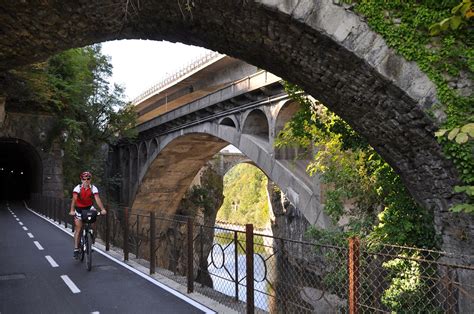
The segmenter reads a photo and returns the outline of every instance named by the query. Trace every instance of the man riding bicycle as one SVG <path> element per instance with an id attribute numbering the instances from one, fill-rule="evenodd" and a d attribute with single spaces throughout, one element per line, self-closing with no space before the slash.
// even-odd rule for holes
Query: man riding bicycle
<path id="1" fill-rule="evenodd" d="M 91 184 L 92 174 L 88 171 L 81 173 L 80 178 L 82 183 L 78 185 L 73 189 L 73 193 L 69 215 L 74 215 L 75 226 L 74 241 L 74 257 L 77 258 L 79 254 L 80 233 L 82 226 L 82 219 L 81 215 L 83 210 L 96 210 L 93 206 L 93 202 L 94 198 L 101 211 L 101 215 L 105 215 L 106 211 L 99 196 L 98 188 Z"/>

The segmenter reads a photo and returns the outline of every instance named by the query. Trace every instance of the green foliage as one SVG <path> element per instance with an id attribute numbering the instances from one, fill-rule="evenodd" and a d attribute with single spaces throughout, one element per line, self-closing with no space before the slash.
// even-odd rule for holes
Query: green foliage
<path id="1" fill-rule="evenodd" d="M 451 211 L 456 212 L 474 213 L 474 163 L 472 163 L 472 156 L 474 153 L 474 123 L 469 123 L 460 127 L 455 127 L 451 129 L 441 129 L 437 132 L 435 134 L 441 142 L 446 142 L 445 148 L 454 153 L 458 157 L 453 161 L 458 164 L 458 168 L 464 169 L 460 175 L 461 175 L 462 180 L 470 185 L 462 186 L 455 186 L 454 191 L 456 193 L 466 193 L 468 201 L 464 203 L 457 204 L 450 208 Z"/>
<path id="2" fill-rule="evenodd" d="M 96 184 L 103 174 L 103 170 L 105 153 L 102 148 L 103 144 L 113 143 L 120 137 L 133 137 L 135 132 L 130 129 L 135 125 L 136 114 L 131 106 L 123 101 L 123 89 L 119 86 L 109 87 L 108 80 L 112 72 L 112 67 L 107 56 L 102 55 L 100 44 L 83 48 L 68 50 L 52 57 L 44 63 L 36 64 L 17 70 L 10 71 L 3 77 L 2 84 L 9 98 L 8 103 L 12 104 L 9 110 L 17 111 L 36 112 L 40 111 L 55 115 L 58 122 L 49 138 L 49 146 L 58 143 L 64 151 L 63 168 L 65 181 L 66 193 L 70 194 L 69 190 L 78 180 L 78 174 L 85 170 L 94 172 Z"/>
<path id="3" fill-rule="evenodd" d="M 224 247 L 228 246 L 230 243 L 234 243 L 234 240 L 232 232 L 224 231 L 219 231 L 221 232 L 216 232 L 214 237 L 214 241 Z M 264 256 L 268 253 L 266 250 L 267 246 L 264 244 L 264 240 L 263 236 L 257 235 L 253 235 L 254 247 L 254 254 L 260 254 Z M 244 249 L 246 245 L 246 236 L 245 232 L 237 232 L 237 250 L 238 254 L 242 254 L 242 255 L 246 253 Z"/>
<path id="4" fill-rule="evenodd" d="M 335 224 L 343 217 L 349 217 L 349 223 L 343 227 L 346 232 L 343 236 L 356 235 L 369 235 L 372 241 L 377 242 L 426 247 L 435 247 L 433 216 L 415 203 L 404 186 L 399 177 L 387 163 L 357 134 L 341 119 L 319 103 L 306 96 L 295 86 L 286 84 L 289 96 L 300 103 L 300 110 L 284 128 L 276 140 L 277 147 L 296 143 L 309 151 L 318 150 L 307 170 L 312 175 L 319 173 L 323 182 L 328 186 L 324 210 L 332 219 Z M 332 232 L 324 236 L 312 229 L 310 235 L 319 242 L 331 240 L 333 244 L 338 244 Z"/>
<path id="5" fill-rule="evenodd" d="M 412 313 L 433 313 L 440 312 L 441 309 L 433 307 L 430 303 L 433 293 L 430 287 L 430 279 L 437 270 L 424 265 L 428 269 L 424 269 L 420 262 L 415 260 L 421 257 L 417 251 L 413 253 L 402 253 L 399 258 L 392 259 L 381 264 L 388 272 L 388 279 L 390 283 L 387 289 L 385 289 L 382 297 L 382 301 L 392 312 L 401 313 L 409 312 Z"/>
<path id="6" fill-rule="evenodd" d="M 468 25 L 469 21 L 474 15 L 474 3 L 470 0 L 462 0 L 459 4 L 452 8 L 451 13 L 452 15 L 444 19 L 438 23 L 432 24 L 429 29 L 431 35 L 437 35 L 440 33 L 449 29 L 454 30 L 458 29 L 464 25 Z"/>
<path id="7" fill-rule="evenodd" d="M 460 28 L 453 30 L 449 28 L 434 38 L 429 31 L 430 26 L 441 21 L 446 28 L 447 20 L 455 14 L 470 12 L 465 5 L 472 1 L 446 0 L 442 1 L 428 0 L 385 1 L 381 0 L 360 0 L 355 7 L 356 11 L 365 16 L 372 29 L 383 36 L 387 44 L 410 61 L 415 61 L 437 87 L 437 96 L 441 103 L 439 107 L 444 110 L 447 116 L 442 129 L 453 130 L 457 127 L 474 122 L 474 96 L 461 96 L 450 86 L 456 86 L 453 82 L 462 77 L 473 80 L 474 64 L 474 51 L 472 47 L 474 40 L 474 28 L 470 27 Z M 474 179 L 474 165 L 473 142 L 462 145 L 466 140 L 465 135 L 459 135 L 454 143 L 441 136 L 439 142 L 443 145 L 445 154 L 451 159 L 457 168 L 464 183 L 470 184 Z"/>
<path id="8" fill-rule="evenodd" d="M 212 216 L 219 208 L 221 206 L 222 200 L 223 186 L 221 178 L 212 168 L 207 168 L 201 176 L 201 184 L 191 187 L 187 192 L 180 205 L 179 212 L 180 215 L 186 215 L 195 216 L 199 208 L 206 215 Z"/>
<path id="9" fill-rule="evenodd" d="M 266 186 L 267 186 L 267 178 L 264 173 L 253 165 L 245 164 L 238 164 L 227 173 L 224 178 L 224 201 L 217 215 L 217 219 L 226 222 L 240 224 L 252 223 L 257 227 L 261 228 L 267 226 L 270 220 L 268 201 Z"/>

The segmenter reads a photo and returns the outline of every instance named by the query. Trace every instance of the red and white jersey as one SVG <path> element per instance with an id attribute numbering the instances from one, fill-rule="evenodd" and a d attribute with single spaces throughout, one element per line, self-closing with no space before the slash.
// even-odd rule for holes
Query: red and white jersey
<path id="1" fill-rule="evenodd" d="M 92 185 L 88 188 L 85 187 L 80 184 L 76 186 L 73 190 L 73 195 L 76 194 L 77 196 L 76 207 L 85 207 L 92 206 L 93 204 L 94 195 L 98 194 L 99 192 L 97 188 L 93 185 Z"/>

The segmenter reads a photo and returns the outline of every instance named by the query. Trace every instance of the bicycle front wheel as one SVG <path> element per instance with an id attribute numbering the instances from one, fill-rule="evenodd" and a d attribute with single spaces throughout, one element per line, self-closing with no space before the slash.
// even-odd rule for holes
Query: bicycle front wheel
<path id="1" fill-rule="evenodd" d="M 87 234 L 86 245 L 86 262 L 87 270 L 90 271 L 92 267 L 92 241 L 93 241 L 91 233 L 88 232 Z"/>
<path id="2" fill-rule="evenodd" d="M 80 240 L 80 261 L 83 262 L 85 254 L 86 248 L 86 242 L 85 244 L 86 240 L 85 238 L 82 234 Z"/>

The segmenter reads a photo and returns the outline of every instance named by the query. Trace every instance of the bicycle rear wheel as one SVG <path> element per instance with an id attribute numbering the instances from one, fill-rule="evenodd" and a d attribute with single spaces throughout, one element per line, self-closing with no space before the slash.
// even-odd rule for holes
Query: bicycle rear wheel
<path id="1" fill-rule="evenodd" d="M 91 233 L 88 232 L 86 236 L 86 260 L 87 270 L 90 271 L 92 267 L 92 237 Z"/>

